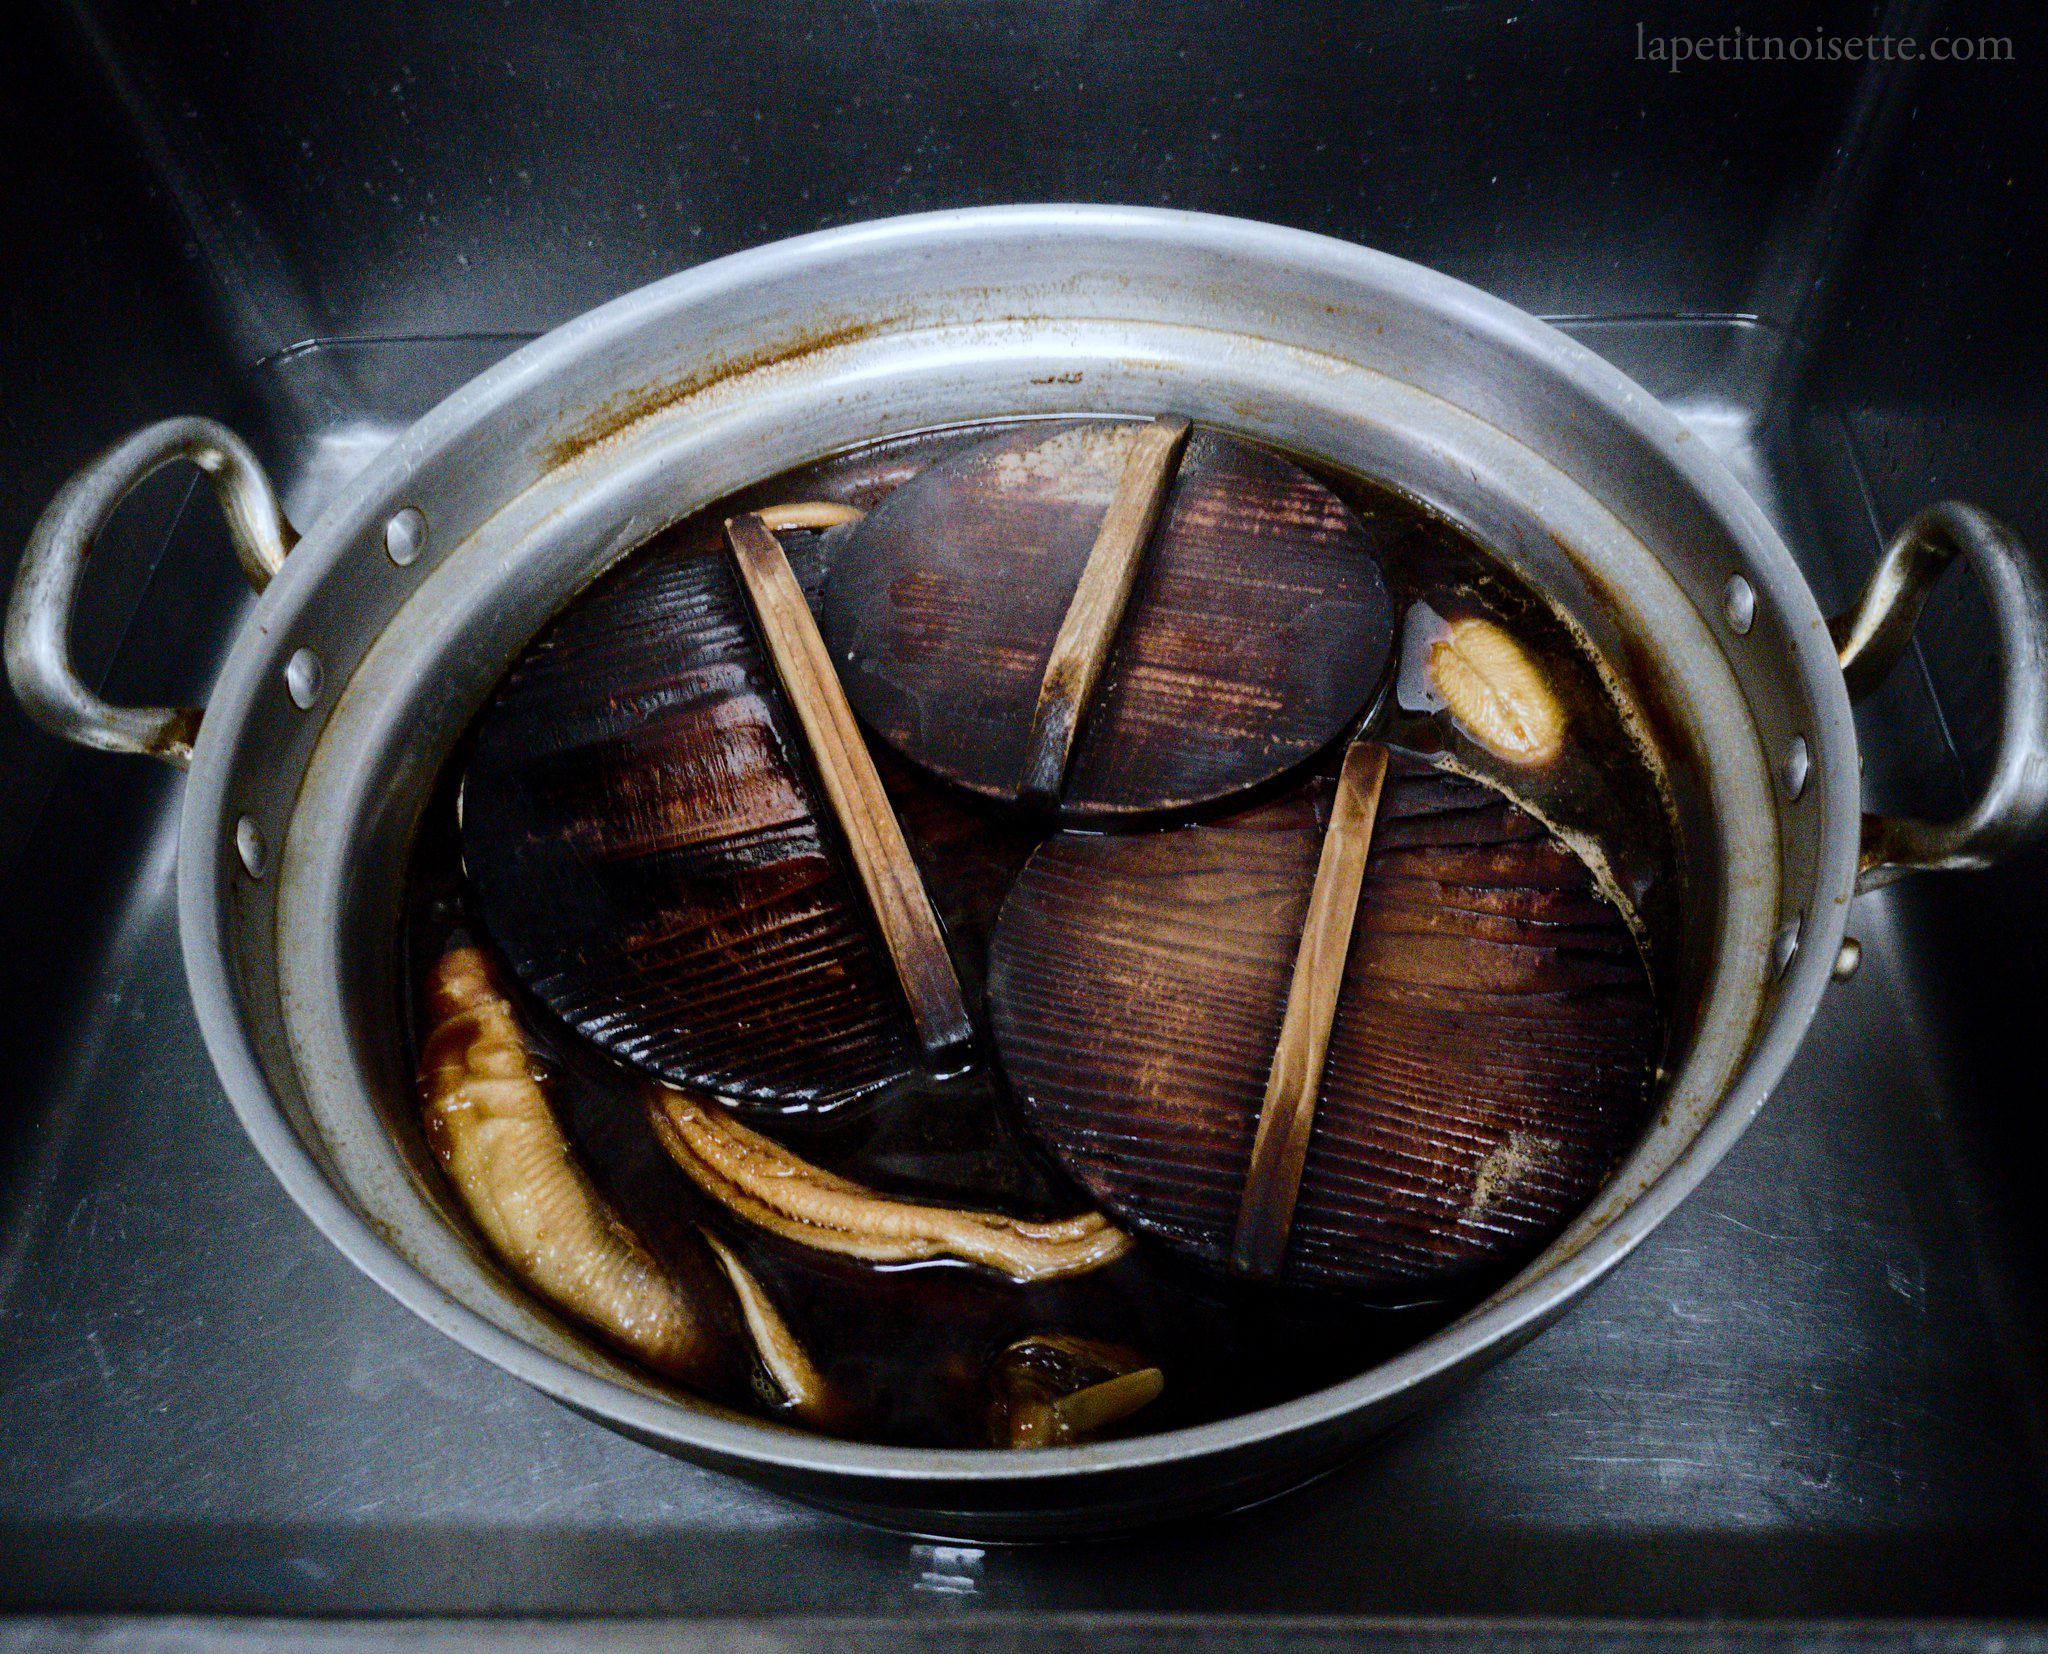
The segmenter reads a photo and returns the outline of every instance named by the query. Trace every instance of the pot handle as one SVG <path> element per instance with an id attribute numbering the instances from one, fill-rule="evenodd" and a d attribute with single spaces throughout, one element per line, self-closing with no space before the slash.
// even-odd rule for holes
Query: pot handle
<path id="1" fill-rule="evenodd" d="M 152 755 L 182 768 L 189 764 L 202 708 L 116 707 L 93 693 L 77 675 L 69 653 L 70 621 L 85 566 L 103 529 L 127 496 L 146 478 L 176 459 L 192 462 L 211 479 L 244 574 L 259 593 L 278 570 L 297 539 L 258 460 L 243 441 L 214 420 L 186 416 L 140 429 L 87 463 L 61 488 L 30 535 L 16 578 L 4 630 L 7 672 L 17 696 L 32 719 L 64 739 L 95 749 Z"/>
<path id="2" fill-rule="evenodd" d="M 1905 650 L 1932 587 L 1959 552 L 1967 560 L 1989 597 L 1997 635 L 2003 690 L 2002 730 L 1989 782 L 1974 806 L 1963 816 L 1947 822 L 1865 814 L 1857 890 L 1873 889 L 1915 870 L 1978 869 L 2048 834 L 2048 583 L 2030 552 L 2011 529 L 1979 508 L 1950 500 L 1927 508 L 1896 532 L 1855 606 L 1829 623 L 1851 701 L 1862 700 L 1883 681 Z"/>

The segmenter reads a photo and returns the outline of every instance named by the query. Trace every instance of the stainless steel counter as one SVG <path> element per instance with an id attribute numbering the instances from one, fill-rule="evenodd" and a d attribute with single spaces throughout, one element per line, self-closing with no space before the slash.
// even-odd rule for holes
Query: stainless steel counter
<path id="1" fill-rule="evenodd" d="M 216 1088 L 184 993 L 170 901 L 176 780 L 140 764 L 46 749 L 0 714 L 0 948 L 12 981 L 0 1024 L 0 1606 L 200 1619 L 0 1623 L 0 1647 L 373 1647 L 368 1630 L 219 1622 L 212 1616 L 683 1616 L 687 1624 L 587 1630 L 598 1646 L 1190 1648 L 1676 1646 L 1681 1633 L 1501 1625 L 1500 1616 L 1769 1619 L 1773 1647 L 1978 1647 L 1972 1630 L 1783 1630 L 1786 1619 L 2048 1617 L 2048 1265 L 2030 1015 L 2039 1014 L 2046 862 L 1858 902 L 1861 975 L 1833 990 L 1792 1074 L 1725 1166 L 1579 1312 L 1362 1462 L 1291 1498 L 1214 1523 L 1068 1548 L 1000 1550 L 929 1544 L 863 1529 L 662 1458 L 535 1397 L 391 1305 L 324 1245 L 260 1167 Z M 517 230 L 482 254 L 490 281 L 462 291 L 455 249 L 487 237 L 489 212 L 437 228 L 417 180 L 316 222 L 307 192 L 379 185 L 381 173 L 264 144 L 327 141 L 349 76 L 258 117 L 152 6 L 77 8 L 43 27 L 83 38 L 118 97 L 83 127 L 89 189 L 30 172 L 11 206 L 38 238 L 3 340 L 16 401 L 0 513 L 18 535 L 65 467 L 150 412 L 226 411 L 260 444 L 302 518 L 393 431 L 537 324 L 696 253 L 678 221 L 650 250 L 569 258 L 582 219 L 616 225 L 659 166 L 628 154 L 628 183 L 526 201 L 501 107 L 477 128 L 506 154 L 441 156 L 404 113 L 453 94 L 396 61 L 375 66 L 389 162 L 492 172 L 481 199 Z M 1549 310 L 1671 402 L 1757 490 L 1828 604 L 1847 598 L 1893 520 L 1940 488 L 1966 486 L 2038 536 L 2047 525 L 2034 403 L 1999 391 L 1941 413 L 1914 387 L 1953 374 L 1959 394 L 2040 359 L 2035 333 L 1917 327 L 1932 267 L 1858 252 L 1898 214 L 1953 207 L 1925 166 L 1894 186 L 1828 164 L 1830 124 L 1872 143 L 1904 92 L 1834 77 L 1810 83 L 1828 107 L 1718 132 L 1709 93 L 1688 85 L 1665 138 L 1802 145 L 1783 179 L 1715 184 L 1671 224 L 1708 251 L 1704 277 L 1671 249 L 1620 275 L 1669 155 L 1646 138 L 1611 208 L 1537 234 L 1518 207 L 1481 232 L 1402 225 L 1378 171 L 1327 228 L 1392 245 Z M 199 689 L 240 604 L 217 528 L 169 481 L 135 501 L 80 641 L 117 688 Z M 1865 716 L 1868 748 L 1900 755 L 1873 792 L 1926 801 L 1954 795 L 1971 758 L 1976 657 L 1965 603 Z M 2040 162 L 2009 163 L 2020 107 L 1952 164 L 1988 204 L 1962 222 L 1980 268 L 2014 245 L 1993 169 L 2039 183 Z M 1158 173 L 1176 204 L 1260 212 L 1257 192 L 1187 163 Z M 127 207 L 168 194 L 206 295 L 163 281 L 165 239 Z M 249 202 L 296 265 L 297 309 L 262 303 L 275 273 L 239 227 Z M 1309 222 L 1322 173 L 1265 177 L 1266 215 Z M 252 190 L 199 164 L 226 135 L 272 157 Z M 1842 248 L 1787 247 L 1793 197 L 1836 213 Z M 735 243 L 806 225 L 745 219 L 725 189 L 698 222 Z M 1250 154 L 1264 119 L 1222 101 L 1199 129 Z M 936 198 L 899 183 L 838 215 L 948 203 L 947 153 Z M 706 1625 L 706 1616 L 837 1616 L 804 1629 Z M 482 1632 L 490 1646 L 552 1648 L 556 1632 L 529 1625 Z M 407 235 L 433 250 L 435 277 L 402 293 Z M 1809 287 L 1861 329 L 1810 336 Z M 324 264 L 355 237 L 375 266 L 352 286 Z M 1467 149 L 1446 160 L 1467 213 L 1485 199 Z M 1775 201 L 1761 253 L 1739 233 L 1745 200 Z M 1684 1646 L 1749 1646 L 1764 1629 L 1708 1626 Z M 1927 106 L 1960 121 L 1980 93 L 1946 82 Z M 419 1624 L 378 1634 L 469 1647 L 462 1628 Z M 1091 50 L 1085 30 L 1055 52 L 1068 80 Z M 1421 71 L 1402 70 L 1399 109 L 1426 106 Z M 1533 190 L 1544 171 L 1518 148 L 1510 181 Z M 1013 166 L 1002 194 L 1051 193 Z M 1533 104 L 1494 137 L 1537 131 Z M 893 114 L 877 144 L 911 143 Z"/>
<path id="2" fill-rule="evenodd" d="M 2043 1397 L 1996 1277 L 1966 1139 L 1982 1099 L 1956 1087 L 1903 892 L 1859 903 L 1862 973 L 1833 991 L 1792 1075 L 1727 1165 L 1583 1310 L 1366 1460 L 1303 1494 L 1202 1527 L 1066 1548 L 1001 1550 L 925 1544 L 864 1529 L 666 1460 L 543 1401 L 410 1318 L 340 1262 L 275 1188 L 219 1096 L 185 997 L 170 899 L 174 787 L 163 791 L 112 926 L 47 1034 L 59 1058 L 45 1086 L 15 1102 L 33 1130 L 1 1194 L 0 1595 L 22 1606 L 321 1614 L 956 1614 L 963 1609 L 1329 1614 L 1746 1615 L 2018 1614 L 2048 1607 Z M 1788 524 L 1838 512 L 1756 448 L 1738 410 L 1702 395 L 1680 404 Z M 1725 328 L 1632 326 L 1580 330 L 1646 377 L 1717 355 Z M 373 379 L 418 397 L 474 368 L 474 341 L 377 346 Z M 287 493 L 303 513 L 380 427 L 365 418 L 302 441 Z M 1874 734 L 1873 750 L 1908 750 L 1929 709 L 1907 704 Z M 1849 586 L 1822 546 L 1805 544 L 1817 588 Z M 63 786 L 41 830 L 66 833 Z M 260 374 L 326 371 L 301 355 Z"/>

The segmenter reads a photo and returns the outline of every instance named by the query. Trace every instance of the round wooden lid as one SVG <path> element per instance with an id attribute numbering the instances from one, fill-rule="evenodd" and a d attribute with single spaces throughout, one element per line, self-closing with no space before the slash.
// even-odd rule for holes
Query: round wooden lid
<path id="1" fill-rule="evenodd" d="M 1584 1206 L 1643 1128 L 1660 1032 L 1648 978 L 1627 925 L 1576 858 L 1531 818 L 1485 785 L 1396 758 L 1381 799 L 1281 1280 L 1297 1284 L 1407 1292 L 1523 1261 Z M 989 978 L 995 1044 L 1023 1116 L 1058 1162 L 1123 1223 L 1219 1266 L 1229 1259 L 1248 1162 L 1323 837 L 1312 800 L 1300 795 L 1220 823 L 1149 835 L 1056 834 L 1028 862 L 997 919 Z"/>
<path id="2" fill-rule="evenodd" d="M 1187 810 L 1269 780 L 1310 759 L 1358 720 L 1389 666 L 1393 630 L 1390 602 L 1366 527 L 1333 491 L 1279 454 L 1202 429 L 1188 438 L 1142 558 L 1102 679 L 1083 710 L 1059 802 L 1066 817 L 1101 818 Z M 889 496 L 849 536 L 827 584 L 821 625 L 851 702 L 864 721 L 905 756 L 948 780 L 999 800 L 1018 797 L 1047 662 L 1144 424 L 1089 421 L 1024 425 L 940 462 Z"/>
<path id="3" fill-rule="evenodd" d="M 571 1027 L 611 1053 L 669 1081 L 785 1113 L 825 1111 L 913 1069 L 918 1059 L 909 1018 L 728 559 L 716 545 L 686 543 L 673 532 L 598 584 L 552 624 L 515 666 L 478 722 L 461 789 L 461 849 L 479 918 L 528 990 Z"/>

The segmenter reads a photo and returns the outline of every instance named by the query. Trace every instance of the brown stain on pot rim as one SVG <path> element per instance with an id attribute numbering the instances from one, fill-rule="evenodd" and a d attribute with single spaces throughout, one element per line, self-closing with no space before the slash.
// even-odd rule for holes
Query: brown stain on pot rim
<path id="1" fill-rule="evenodd" d="M 644 420 L 720 386 L 766 370 L 786 368 L 833 349 L 894 332 L 972 324 L 999 327 L 1034 327 L 1059 318 L 1042 311 L 984 310 L 991 303 L 1014 306 L 1023 295 L 998 287 L 977 287 L 952 292 L 937 309 L 925 310 L 907 306 L 881 314 L 848 315 L 796 330 L 783 339 L 732 358 L 693 369 L 678 378 L 621 391 L 559 427 L 539 448 L 539 459 L 548 470 L 569 465 Z M 1047 285 L 1042 291 L 1050 296 L 1083 284 L 1079 277 Z M 1083 375 L 1061 373 L 1033 383 L 1082 383 Z M 1171 364 L 1124 358 L 1125 368 L 1168 368 Z M 1227 282 L 1213 288 L 1218 303 L 1237 296 Z"/>
<path id="2" fill-rule="evenodd" d="M 891 316 L 841 320 L 797 333 L 784 340 L 686 373 L 681 378 L 620 391 L 547 440 L 539 455 L 549 470 L 569 465 L 640 422 L 675 407 L 715 387 L 770 368 L 790 366 L 827 351 L 866 340 L 895 328 L 905 317 Z"/>

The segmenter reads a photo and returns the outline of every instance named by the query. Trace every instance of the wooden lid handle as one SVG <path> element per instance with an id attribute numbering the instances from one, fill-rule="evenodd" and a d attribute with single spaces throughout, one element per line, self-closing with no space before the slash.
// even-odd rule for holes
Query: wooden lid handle
<path id="1" fill-rule="evenodd" d="M 1191 427 L 1185 418 L 1162 417 L 1137 433 L 1118 483 L 1050 652 L 1035 708 L 1018 795 L 1021 800 L 1046 807 L 1058 803 L 1076 736 L 1105 666 Z"/>
<path id="2" fill-rule="evenodd" d="M 1230 1261 L 1236 1274 L 1270 1280 L 1280 1270 L 1299 1190 L 1388 761 L 1385 747 L 1359 739 L 1346 752 L 1319 861 L 1246 1176 Z"/>
<path id="3" fill-rule="evenodd" d="M 963 1057 L 972 1039 L 972 1026 L 939 922 L 809 608 L 779 542 L 757 515 L 729 519 L 725 529 L 739 578 L 782 689 L 796 716 L 829 806 L 845 840 L 912 1015 L 920 1044 L 928 1060 L 942 1066 Z"/>

